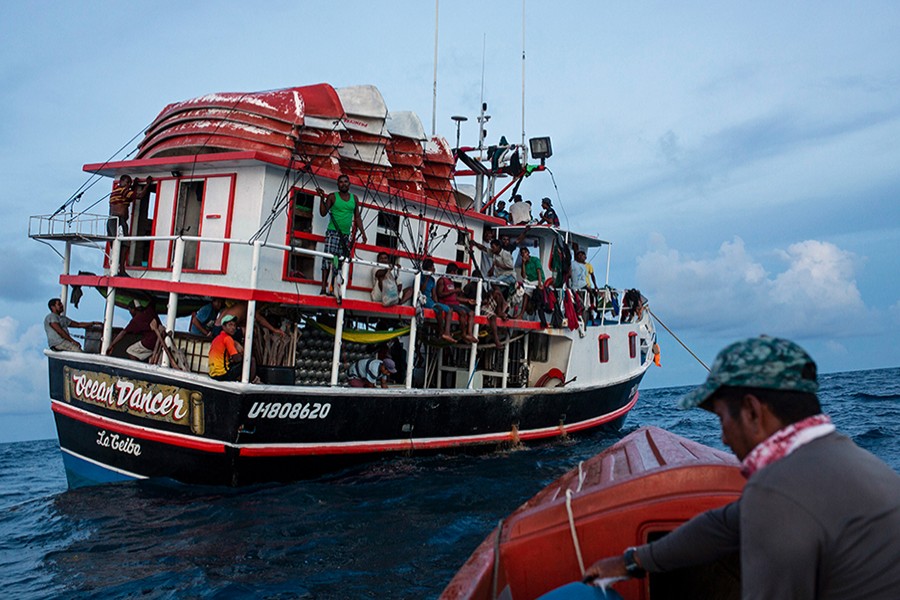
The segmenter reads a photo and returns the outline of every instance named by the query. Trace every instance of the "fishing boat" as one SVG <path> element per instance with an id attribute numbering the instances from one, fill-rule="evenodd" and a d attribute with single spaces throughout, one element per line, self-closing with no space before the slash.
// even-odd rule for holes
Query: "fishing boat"
<path id="1" fill-rule="evenodd" d="M 106 298 L 102 331 L 89 332 L 84 352 L 47 351 L 51 404 L 70 486 L 157 477 L 193 484 L 234 485 L 304 478 L 392 454 L 492 448 L 621 425 L 638 398 L 638 385 L 654 358 L 656 335 L 645 299 L 638 293 L 619 311 L 626 292 L 609 284 L 610 244 L 592 235 L 544 225 L 511 225 L 493 214 L 496 201 L 520 191 L 526 176 L 539 176 L 552 152 L 549 138 L 535 138 L 527 145 L 452 147 L 445 138 L 427 135 L 414 111 L 390 112 L 379 90 L 371 85 L 337 89 L 324 83 L 256 93 L 218 93 L 170 104 L 148 126 L 133 158 L 84 165 L 94 181 L 126 175 L 146 182 L 147 193 L 133 204 L 126 229 L 109 236 L 105 211 L 77 211 L 78 194 L 52 214 L 30 217 L 29 237 L 62 247 L 61 299 L 93 287 Z M 224 382 L 208 377 L 209 338 L 188 333 L 183 320 L 213 298 L 245 306 L 244 354 L 240 381 Z M 442 338 L 421 293 L 429 273 L 421 271 L 424 258 L 432 258 L 437 279 L 454 263 L 458 288 L 470 283 L 475 329 Z M 476 268 L 481 262 L 469 241 L 481 241 L 487 230 L 529 250 L 555 279 L 537 289 L 534 281 L 500 282 Z M 325 252 L 323 241 L 329 218 L 320 214 L 320 192 L 333 194 L 342 175 L 348 176 L 359 205 L 367 241 L 355 238 L 349 258 Z M 157 310 L 164 331 L 149 361 L 129 360 L 120 343 L 107 355 L 125 307 L 136 300 Z M 606 276 L 603 289 L 573 290 L 564 269 L 574 246 L 591 252 L 606 251 Z M 396 362 L 390 386 L 362 389 L 349 386 L 347 372 L 354 361 L 376 356 Z M 372 300 L 376 274 L 389 268 L 412 293 L 409 305 Z M 496 321 L 501 343 L 486 334 L 492 319 L 481 308 L 492 283 L 511 299 L 511 310 Z M 538 293 L 555 311 L 530 315 L 521 297 Z M 97 258 L 83 268 L 72 265 L 74 246 L 95 248 Z M 326 290 L 323 266 L 336 274 L 333 292 Z M 390 258 L 387 266 L 376 261 L 382 251 Z M 272 328 L 259 327 L 263 315 Z"/>
<path id="2" fill-rule="evenodd" d="M 604 451 L 577 466 L 534 496 L 500 523 L 479 546 L 441 594 L 441 600 L 534 599 L 568 583 L 581 580 L 585 569 L 599 559 L 622 554 L 626 548 L 655 541 L 698 513 L 737 500 L 745 484 L 738 461 L 732 455 L 686 439 L 656 427 L 638 429 Z M 674 571 L 615 583 L 614 588 L 626 600 L 698 598 L 740 599 L 739 561 L 736 554 L 709 566 Z"/>

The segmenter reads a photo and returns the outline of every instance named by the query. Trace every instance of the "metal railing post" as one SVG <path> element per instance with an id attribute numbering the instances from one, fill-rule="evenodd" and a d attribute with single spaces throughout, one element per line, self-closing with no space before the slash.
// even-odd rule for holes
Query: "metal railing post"
<path id="1" fill-rule="evenodd" d="M 111 285 L 107 287 L 103 334 L 101 346 L 101 354 L 105 354 L 109 348 L 112 340 L 112 330 L 115 302 L 115 298 L 116 288 Z M 115 277 L 118 273 L 119 260 L 121 249 L 121 239 L 117 237 L 112 240 L 109 261 L 109 278 Z"/>
<path id="2" fill-rule="evenodd" d="M 342 337 L 344 322 L 344 313 L 343 302 L 348 284 L 349 268 L 350 260 L 342 260 L 342 280 L 340 288 L 340 295 L 341 303 L 336 315 L 335 334 L 330 381 L 330 386 L 336 386 L 338 383 Z"/>
<path id="3" fill-rule="evenodd" d="M 476 365 L 477 353 L 477 341 L 471 344 L 467 382 L 467 389 L 472 389 L 474 384 L 474 373 Z M 481 305 L 483 289 L 482 283 L 480 281 L 477 285 L 475 310 L 472 318 L 477 319 L 481 312 Z M 472 335 L 477 339 L 480 330 L 480 326 L 476 319 L 473 329 Z"/>
<path id="4" fill-rule="evenodd" d="M 178 237 L 175 241 L 171 280 L 174 283 L 178 283 L 181 278 L 183 267 L 185 244 L 183 237 Z M 166 324 L 166 333 L 170 332 L 175 330 L 177 316 L 178 296 L 177 292 L 170 292 L 167 309 Z M 163 367 L 167 367 L 171 366 L 168 352 L 164 351 L 161 358 L 161 363 Z M 167 334 L 163 339 L 163 344 L 168 344 L 168 337 Z"/>
<path id="5" fill-rule="evenodd" d="M 410 323 L 409 343 L 405 379 L 405 387 L 408 389 L 412 387 L 412 379 L 413 375 L 415 347 L 416 341 L 418 320 L 416 314 L 418 297 L 420 293 L 421 279 L 422 274 L 419 271 L 414 278 L 412 301 L 412 305 L 415 310 Z"/>
<path id="6" fill-rule="evenodd" d="M 250 379 L 252 353 L 255 325 L 256 301 L 252 298 L 248 303 L 247 314 L 245 328 L 244 353 L 243 359 L 241 381 L 246 384 Z M 259 262 L 260 256 L 261 240 L 255 240 L 253 246 L 250 280 L 250 286 L 251 293 L 256 291 L 258 284 Z"/>

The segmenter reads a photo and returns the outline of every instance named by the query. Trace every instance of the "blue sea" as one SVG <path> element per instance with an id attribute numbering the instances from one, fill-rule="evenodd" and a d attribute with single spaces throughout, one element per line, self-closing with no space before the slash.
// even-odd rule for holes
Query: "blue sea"
<path id="1" fill-rule="evenodd" d="M 476 456 L 457 455 L 387 460 L 311 481 L 236 489 L 192 488 L 148 482 L 119 484 L 68 491 L 60 455 L 55 439 L 0 445 L 0 597 L 17 599 L 58 598 L 224 599 L 229 598 L 291 599 L 436 598 L 468 556 L 500 519 L 583 458 L 590 457 L 641 425 L 657 425 L 711 446 L 722 448 L 716 417 L 702 411 L 675 411 L 672 404 L 689 388 L 645 389 L 620 433 L 600 433 L 507 452 Z M 900 368 L 822 375 L 821 402 L 841 430 L 900 472 Z"/>

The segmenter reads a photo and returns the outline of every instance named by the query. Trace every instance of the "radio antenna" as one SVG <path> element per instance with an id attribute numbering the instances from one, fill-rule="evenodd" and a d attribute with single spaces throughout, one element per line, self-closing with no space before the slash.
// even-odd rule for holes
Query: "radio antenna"
<path id="1" fill-rule="evenodd" d="M 435 0 L 435 22 L 434 49 L 433 94 L 432 121 L 431 135 L 436 136 L 436 114 L 437 92 L 437 80 L 438 58 L 438 35 L 439 13 L 439 0 Z"/>

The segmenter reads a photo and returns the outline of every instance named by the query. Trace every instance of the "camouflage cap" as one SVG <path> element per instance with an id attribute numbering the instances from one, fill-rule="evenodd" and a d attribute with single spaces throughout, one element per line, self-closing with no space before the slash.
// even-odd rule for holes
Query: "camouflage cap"
<path id="1" fill-rule="evenodd" d="M 688 409 L 703 405 L 721 386 L 733 386 L 816 393 L 818 389 L 815 362 L 800 346 L 788 340 L 763 336 L 735 342 L 723 349 L 716 358 L 705 383 L 688 393 L 679 403 L 679 408 Z"/>

